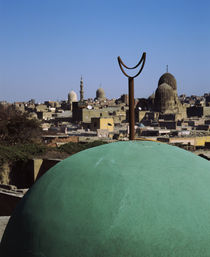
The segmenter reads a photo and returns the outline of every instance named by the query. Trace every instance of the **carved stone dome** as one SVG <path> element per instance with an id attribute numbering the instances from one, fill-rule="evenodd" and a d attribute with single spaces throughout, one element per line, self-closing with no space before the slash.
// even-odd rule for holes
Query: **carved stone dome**
<path id="1" fill-rule="evenodd" d="M 96 94 L 96 98 L 99 99 L 104 99 L 105 97 L 105 93 L 103 89 L 102 88 L 98 88 L 100 89 L 97 89 Z"/>
<path id="2" fill-rule="evenodd" d="M 163 83 L 156 89 L 155 96 L 155 104 L 157 111 L 161 112 L 165 112 L 165 111 L 173 109 L 174 105 L 174 92 L 171 86 L 165 83 Z"/>
<path id="3" fill-rule="evenodd" d="M 160 97 L 162 99 L 166 99 L 171 97 L 172 95 L 173 97 L 173 91 L 171 87 L 171 86 L 165 83 L 162 84 L 157 88 L 155 93 L 155 97 Z"/>
<path id="4" fill-rule="evenodd" d="M 68 95 L 68 101 L 71 102 L 77 102 L 77 94 L 73 91 L 71 91 Z"/>
<path id="5" fill-rule="evenodd" d="M 173 90 L 177 90 L 177 83 L 175 78 L 172 74 L 168 73 L 164 73 L 160 78 L 158 83 L 158 87 L 162 84 L 166 83 L 167 84 L 171 86 Z"/>

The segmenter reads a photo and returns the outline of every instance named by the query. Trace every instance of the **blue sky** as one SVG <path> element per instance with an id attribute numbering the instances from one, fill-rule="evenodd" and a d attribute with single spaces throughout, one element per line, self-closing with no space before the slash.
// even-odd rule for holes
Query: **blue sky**
<path id="1" fill-rule="evenodd" d="M 156 89 L 159 77 L 166 71 L 166 65 L 170 66 L 168 71 L 176 77 L 178 85 L 178 94 L 185 93 L 189 95 L 193 94 L 202 95 L 210 90 L 210 2 L 206 0 L 176 0 L 172 1 L 158 0 L 129 0 L 83 1 L 77 0 L 0 0 L 0 87 L 1 91 L 0 100 L 15 101 L 26 101 L 34 97 L 37 101 L 66 99 L 69 91 L 73 90 L 79 93 L 80 75 L 84 77 L 84 85 L 85 97 L 95 97 L 95 91 L 101 86 L 105 91 L 107 98 L 118 97 L 127 91 L 127 78 L 121 73 L 117 61 L 117 56 L 121 56 L 122 60 L 129 66 L 135 66 L 144 51 L 148 54 L 144 69 L 139 77 L 135 79 L 135 97 L 149 97 Z"/>

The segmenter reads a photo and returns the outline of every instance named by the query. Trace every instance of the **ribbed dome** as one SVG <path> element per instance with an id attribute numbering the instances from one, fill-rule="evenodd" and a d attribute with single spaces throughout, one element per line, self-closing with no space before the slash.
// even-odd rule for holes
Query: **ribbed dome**
<path id="1" fill-rule="evenodd" d="M 159 86 L 164 83 L 165 83 L 171 86 L 173 90 L 177 90 L 177 83 L 175 78 L 172 74 L 168 73 L 164 73 L 160 78 L 158 83 L 158 87 Z"/>
<path id="2" fill-rule="evenodd" d="M 173 97 L 173 91 L 171 87 L 172 86 L 167 85 L 169 84 L 164 83 L 160 85 L 156 90 L 155 94 L 155 98 L 168 99 L 171 97 Z"/>
<path id="3" fill-rule="evenodd" d="M 154 99 L 156 111 L 163 112 L 163 113 L 169 110 L 173 109 L 174 105 L 174 92 L 172 88 L 168 84 L 164 83 L 163 83 L 156 89 L 155 96 L 155 101 Z"/>
<path id="4" fill-rule="evenodd" d="M 182 149 L 164 144 L 152 142 L 141 142 L 129 141 L 109 144 L 83 151 L 70 157 L 56 165 L 40 178 L 24 197 L 11 218 L 4 234 L 0 247 L 0 257 L 10 257 L 70 257 L 129 257 L 206 257 L 210 255 L 210 162 Z"/>
<path id="5" fill-rule="evenodd" d="M 100 89 L 97 89 L 96 94 L 96 98 L 99 99 L 104 99 L 105 97 L 105 93 L 103 89 L 102 88 L 98 88 Z"/>

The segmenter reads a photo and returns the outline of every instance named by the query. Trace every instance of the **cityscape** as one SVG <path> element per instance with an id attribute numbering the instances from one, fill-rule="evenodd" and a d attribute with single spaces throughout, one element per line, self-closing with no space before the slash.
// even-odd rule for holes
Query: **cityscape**
<path id="1" fill-rule="evenodd" d="M 86 99 L 84 94 L 89 90 L 85 86 L 82 76 L 78 85 L 79 97 L 74 91 L 70 91 L 67 95 L 67 99 L 60 101 L 46 101 L 43 103 L 37 103 L 33 99 L 26 102 L 15 102 L 11 104 L 3 101 L 0 104 L 4 106 L 12 105 L 16 109 L 22 112 L 27 112 L 31 119 L 36 119 L 41 122 L 43 142 L 50 145 L 59 146 L 68 142 L 85 142 L 97 140 L 102 140 L 110 142 L 117 140 L 128 140 L 129 132 L 129 123 L 128 118 L 129 101 L 128 94 L 124 94 L 115 99 L 107 99 L 105 89 L 101 88 L 97 89 L 95 97 Z M 160 78 L 154 93 L 147 98 L 135 98 L 135 139 L 148 139 L 180 146 L 191 151 L 200 150 L 204 150 L 204 155 L 209 159 L 210 135 L 210 93 L 208 92 L 201 96 L 192 95 L 190 96 L 183 95 L 178 96 L 176 78 L 170 73 L 166 72 Z"/>
<path id="2" fill-rule="evenodd" d="M 210 60 L 210 2 L 190 0 L 164 1 L 108 0 L 104 1 L 30 0 L 6 1 L 0 0 L 0 85 L 1 89 L 0 104 L 0 257 L 210 257 L 210 251 Z"/>

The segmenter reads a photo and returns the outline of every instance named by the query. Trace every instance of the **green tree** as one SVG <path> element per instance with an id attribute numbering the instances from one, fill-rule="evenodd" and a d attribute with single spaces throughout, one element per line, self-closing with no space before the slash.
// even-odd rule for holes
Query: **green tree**
<path id="1" fill-rule="evenodd" d="M 35 119 L 31 119 L 28 113 L 23 113 L 17 110 L 12 106 L 6 106 L 0 105 L 0 141 L 6 143 L 10 144 L 25 143 L 33 142 L 39 138 L 41 134 L 41 130 L 39 121 Z"/>

